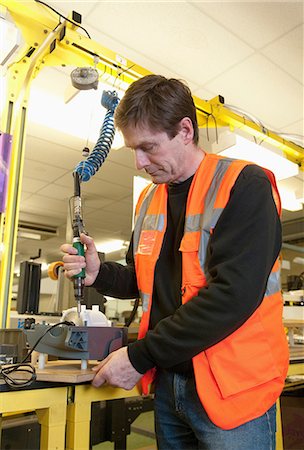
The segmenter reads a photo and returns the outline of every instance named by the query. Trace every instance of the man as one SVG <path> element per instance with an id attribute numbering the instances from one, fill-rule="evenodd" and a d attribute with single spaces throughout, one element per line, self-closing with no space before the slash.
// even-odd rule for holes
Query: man
<path id="1" fill-rule="evenodd" d="M 279 283 L 278 258 L 281 244 L 280 205 L 273 174 L 250 163 L 206 154 L 198 145 L 198 128 L 195 108 L 190 91 L 181 81 L 150 74 L 132 84 L 118 106 L 115 115 L 116 126 L 123 132 L 126 146 L 134 150 L 137 169 L 148 172 L 153 182 L 141 195 L 136 210 L 136 220 L 125 267 L 113 262 L 100 264 L 92 237 L 81 235 L 86 248 L 85 260 L 71 245 L 63 244 L 65 274 L 69 279 L 86 266 L 86 285 L 95 287 L 105 295 L 123 298 L 141 297 L 143 310 L 138 340 L 113 353 L 96 366 L 93 385 L 97 387 L 105 383 L 130 389 L 141 379 L 143 392 L 147 394 L 149 383 L 155 382 L 155 421 L 157 441 L 159 449 L 263 450 L 275 449 L 275 403 L 282 389 L 288 366 L 287 344 L 282 324 L 282 302 Z"/>

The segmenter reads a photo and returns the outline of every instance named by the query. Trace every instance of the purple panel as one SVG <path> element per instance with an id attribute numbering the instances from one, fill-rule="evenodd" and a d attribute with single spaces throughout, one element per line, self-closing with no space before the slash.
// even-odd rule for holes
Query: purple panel
<path id="1" fill-rule="evenodd" d="M 5 212 L 6 202 L 7 184 L 8 180 L 10 161 L 11 156 L 12 136 L 6 133 L 0 133 L 0 213 Z"/>

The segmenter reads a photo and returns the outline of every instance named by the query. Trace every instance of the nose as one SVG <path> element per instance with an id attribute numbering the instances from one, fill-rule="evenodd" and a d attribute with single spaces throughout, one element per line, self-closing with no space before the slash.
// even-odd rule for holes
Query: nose
<path id="1" fill-rule="evenodd" d="M 148 164 L 149 166 L 149 160 L 145 152 L 139 149 L 137 150 L 135 150 L 135 162 L 137 170 L 139 170 L 144 169 Z"/>

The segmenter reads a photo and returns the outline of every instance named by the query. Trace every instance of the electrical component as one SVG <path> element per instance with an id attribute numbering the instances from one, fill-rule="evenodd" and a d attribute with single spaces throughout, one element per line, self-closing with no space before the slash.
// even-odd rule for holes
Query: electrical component
<path id="1" fill-rule="evenodd" d="M 64 321 L 54 324 L 56 325 L 46 327 L 35 343 L 33 345 L 30 351 L 23 360 L 19 363 L 7 365 L 0 369 L 0 374 L 4 380 L 11 388 L 16 389 L 21 387 L 25 387 L 31 385 L 36 379 L 36 372 L 35 368 L 30 364 L 26 362 L 32 353 L 37 347 L 45 335 L 56 327 L 61 326 L 69 326 L 69 327 L 74 325 L 72 322 Z M 22 373 L 23 377 L 22 379 L 13 375 L 15 373 Z"/>
<path id="2" fill-rule="evenodd" d="M 70 76 L 71 76 L 72 85 L 77 89 L 82 90 L 97 89 L 98 85 L 98 80 L 99 76 L 98 72 L 95 68 L 87 67 L 78 67 L 72 71 Z"/>

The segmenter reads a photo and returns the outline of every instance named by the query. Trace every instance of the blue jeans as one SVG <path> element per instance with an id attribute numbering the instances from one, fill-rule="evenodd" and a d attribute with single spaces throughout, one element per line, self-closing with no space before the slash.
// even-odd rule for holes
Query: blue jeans
<path id="1" fill-rule="evenodd" d="M 187 376 L 166 371 L 158 370 L 155 386 L 155 428 L 159 450 L 275 450 L 276 406 L 275 404 L 262 416 L 231 430 L 223 430 L 212 423 L 205 412 L 196 392 L 194 376 Z"/>

